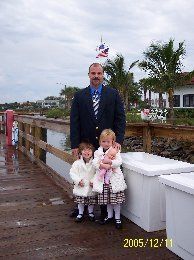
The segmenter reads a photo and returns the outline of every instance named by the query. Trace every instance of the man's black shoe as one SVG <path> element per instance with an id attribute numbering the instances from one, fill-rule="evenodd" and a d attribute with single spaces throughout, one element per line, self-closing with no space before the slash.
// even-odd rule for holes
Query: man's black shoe
<path id="1" fill-rule="evenodd" d="M 74 208 L 72 212 L 71 212 L 69 216 L 72 218 L 78 217 L 76 216 L 80 213 L 79 212 L 78 208 Z"/>

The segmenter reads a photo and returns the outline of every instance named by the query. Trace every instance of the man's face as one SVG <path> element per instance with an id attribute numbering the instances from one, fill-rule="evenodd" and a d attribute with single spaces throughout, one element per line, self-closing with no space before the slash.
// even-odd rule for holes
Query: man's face
<path id="1" fill-rule="evenodd" d="M 100 65 L 98 66 L 91 66 L 89 74 L 88 73 L 90 80 L 90 85 L 91 85 L 97 88 L 100 84 L 102 84 L 104 77 L 104 75 L 102 67 Z"/>

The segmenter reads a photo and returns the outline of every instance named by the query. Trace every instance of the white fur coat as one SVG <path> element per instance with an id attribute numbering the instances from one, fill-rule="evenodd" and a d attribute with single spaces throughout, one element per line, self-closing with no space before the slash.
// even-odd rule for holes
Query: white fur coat
<path id="1" fill-rule="evenodd" d="M 120 168 L 120 167 L 122 163 L 122 159 L 119 151 L 116 155 L 116 157 L 113 161 L 112 159 L 112 167 L 114 170 L 111 175 L 110 179 L 110 183 L 112 187 L 113 193 L 118 193 L 116 192 L 124 191 L 127 187 L 123 174 Z M 92 162 L 96 170 L 96 173 L 92 181 L 93 183 L 93 191 L 94 191 L 102 194 L 104 181 L 99 180 L 98 175 L 99 177 L 99 171 L 100 163 L 104 156 L 108 151 L 108 149 L 104 154 L 102 146 L 97 149 L 94 154 L 94 158 Z"/>
<path id="2" fill-rule="evenodd" d="M 72 166 L 70 170 L 70 176 L 72 179 L 74 183 L 73 193 L 74 195 L 86 197 L 95 195 L 96 194 L 92 191 L 92 187 L 90 186 L 90 182 L 93 178 L 95 173 L 95 169 L 93 165 L 92 164 L 92 159 L 87 163 L 85 163 L 82 157 L 80 159 L 75 161 Z M 81 180 L 83 180 L 84 186 L 85 187 L 82 187 L 78 185 Z"/>

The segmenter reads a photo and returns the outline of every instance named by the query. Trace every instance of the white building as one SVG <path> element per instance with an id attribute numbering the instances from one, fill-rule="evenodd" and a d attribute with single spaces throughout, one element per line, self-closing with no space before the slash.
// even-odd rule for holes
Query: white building
<path id="1" fill-rule="evenodd" d="M 187 84 L 184 86 L 174 89 L 174 107 L 177 108 L 194 108 L 194 76 L 191 81 Z M 154 107 L 159 107 L 159 95 L 160 94 L 151 92 L 151 106 Z M 167 92 L 166 94 L 161 95 L 163 96 L 163 107 L 169 107 L 168 96 Z M 146 96 L 147 101 L 149 98 L 149 91 L 147 91 Z M 143 101 L 143 97 L 142 95 L 142 99 Z"/>
<path id="2" fill-rule="evenodd" d="M 59 107 L 59 100 L 39 100 L 35 102 L 43 108 L 58 107 Z"/>
<path id="3" fill-rule="evenodd" d="M 159 107 L 159 94 L 157 93 L 151 92 L 151 106 L 154 107 Z M 166 107 L 166 94 L 162 94 L 163 100 L 163 107 Z M 146 95 L 146 99 L 148 103 L 149 97 L 149 91 L 147 91 Z M 142 95 L 141 99 L 144 100 L 144 96 Z"/>
<path id="4" fill-rule="evenodd" d="M 174 90 L 174 107 L 179 108 L 194 108 L 194 76 L 191 81 L 186 85 L 181 87 Z M 169 107 L 168 96 L 167 94 L 167 99 L 166 106 Z"/>

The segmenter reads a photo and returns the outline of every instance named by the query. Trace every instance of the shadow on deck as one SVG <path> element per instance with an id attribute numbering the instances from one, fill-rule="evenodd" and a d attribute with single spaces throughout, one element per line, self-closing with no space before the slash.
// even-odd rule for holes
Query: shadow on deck
<path id="1" fill-rule="evenodd" d="M 10 148 L 4 148 L 1 142 L 0 157 L 0 258 L 5 259 L 34 259 L 55 259 L 59 258 L 66 259 L 91 259 L 93 256 L 96 259 L 161 259 L 181 259 L 167 249 L 161 240 L 166 238 L 165 231 L 148 233 L 133 223 L 124 218 L 123 221 L 124 226 L 123 230 L 116 230 L 113 224 L 101 226 L 96 223 L 92 223 L 85 219 L 83 223 L 76 223 L 68 216 L 74 204 L 71 199 L 67 196 L 66 192 L 54 184 L 40 168 L 29 160 L 21 153 Z M 146 247 L 138 247 L 124 248 L 124 238 L 146 240 L 159 238 L 161 246 L 155 248 L 151 247 L 151 243 L 147 243 Z"/>

